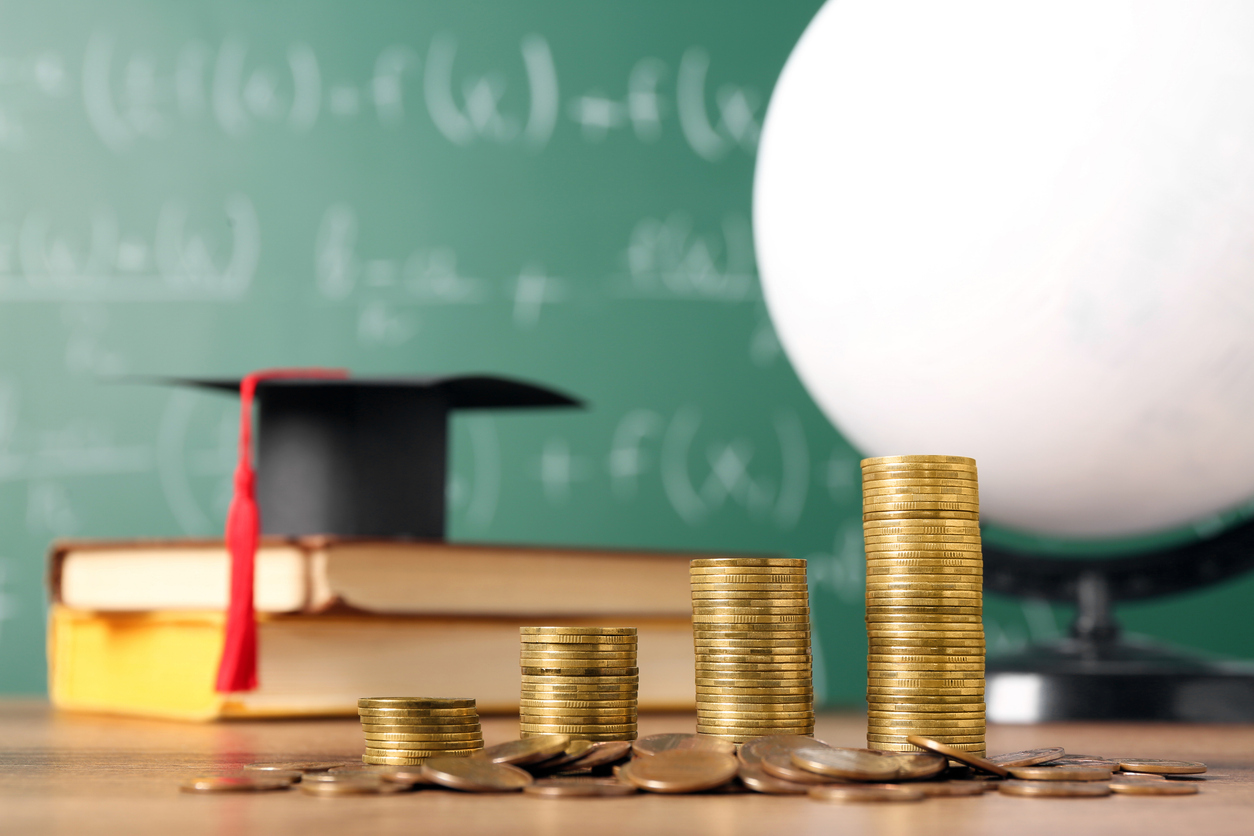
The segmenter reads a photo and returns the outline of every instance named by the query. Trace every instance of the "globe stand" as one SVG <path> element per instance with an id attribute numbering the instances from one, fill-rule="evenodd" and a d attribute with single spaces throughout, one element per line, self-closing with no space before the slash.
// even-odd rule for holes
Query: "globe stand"
<path id="1" fill-rule="evenodd" d="M 985 590 L 1031 598 L 1076 602 L 1077 612 L 1069 638 L 987 660 L 987 718 L 993 722 L 1033 722 L 1074 720 L 1166 720 L 1208 722 L 1254 722 L 1254 664 L 1213 661 L 1193 653 L 1122 633 L 1113 615 L 1114 601 L 1150 598 L 1212 584 L 1254 568 L 1254 523 L 1248 523 L 1211 539 L 1142 556 L 1088 561 L 1036 557 L 985 546 Z"/>

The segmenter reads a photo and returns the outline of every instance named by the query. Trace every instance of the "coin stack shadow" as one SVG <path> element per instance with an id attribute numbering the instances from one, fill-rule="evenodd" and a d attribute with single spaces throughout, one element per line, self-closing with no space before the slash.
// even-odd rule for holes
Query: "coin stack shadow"
<path id="1" fill-rule="evenodd" d="M 638 675 L 637 628 L 586 627 L 521 627 L 521 672 L 520 729 L 522 737 L 545 734 L 561 734 L 592 741 L 635 740 L 637 736 Z"/>
<path id="2" fill-rule="evenodd" d="M 382 697 L 359 699 L 359 713 L 366 742 L 366 750 L 362 759 L 365 764 L 402 766 L 422 764 L 428 757 L 465 756 L 483 748 L 482 734 L 475 700 L 471 698 L 435 698 Z"/>
<path id="3" fill-rule="evenodd" d="M 690 569 L 696 660 L 698 733 L 714 735 L 739 743 L 759 736 L 779 734 L 812 735 L 814 720 L 806 560 L 798 559 L 746 558 L 711 558 L 691 560 Z"/>
<path id="4" fill-rule="evenodd" d="M 984 656 L 985 644 L 982 622 L 982 562 L 976 460 L 953 456 L 895 456 L 862 460 L 864 533 L 866 548 L 866 618 L 868 634 L 868 748 L 893 751 L 919 751 L 905 739 L 910 735 L 921 735 L 978 755 L 985 752 Z"/>

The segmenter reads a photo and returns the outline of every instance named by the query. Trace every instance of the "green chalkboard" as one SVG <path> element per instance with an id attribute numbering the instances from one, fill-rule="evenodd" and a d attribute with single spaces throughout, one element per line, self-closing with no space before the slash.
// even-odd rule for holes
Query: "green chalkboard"
<path id="1" fill-rule="evenodd" d="M 0 293 L 0 690 L 31 693 L 43 689 L 43 554 L 52 536 L 210 535 L 222 530 L 235 445 L 235 401 L 210 395 L 98 382 L 120 374 L 227 375 L 273 365 L 338 365 L 360 374 L 495 372 L 542 381 L 589 400 L 587 411 L 465 417 L 455 422 L 450 485 L 452 539 L 780 552 L 811 559 L 819 695 L 829 702 L 856 703 L 864 686 L 858 458 L 807 398 L 774 339 L 758 286 L 750 225 L 753 156 L 771 86 L 819 0 L 787 2 L 262 2 L 49 2 L 0 5 Z M 1248 651 L 1249 626 L 1221 615 L 1183 636 L 1176 617 L 1215 603 L 1254 600 L 1254 586 L 1247 582 L 1135 614 L 1137 628 L 1218 651 Z M 990 649 L 1004 649 L 1063 628 L 1063 609 L 993 600 L 988 606 Z"/>

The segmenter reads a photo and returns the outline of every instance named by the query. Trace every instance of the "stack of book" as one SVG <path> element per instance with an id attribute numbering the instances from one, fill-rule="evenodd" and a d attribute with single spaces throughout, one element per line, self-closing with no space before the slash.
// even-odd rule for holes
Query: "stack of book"
<path id="1" fill-rule="evenodd" d="M 221 694 L 213 688 L 222 647 L 230 560 L 221 540 L 63 541 L 53 545 L 50 563 L 50 695 L 58 708 L 198 720 L 238 717 L 355 716 L 359 697 L 380 694 L 452 694 L 476 697 L 480 712 L 517 712 L 520 694 L 518 667 L 519 627 L 537 625 L 635 627 L 638 631 L 641 710 L 691 710 L 694 705 L 694 660 L 687 555 L 321 537 L 263 540 L 257 554 L 254 598 L 258 616 L 260 686 L 255 691 Z"/>

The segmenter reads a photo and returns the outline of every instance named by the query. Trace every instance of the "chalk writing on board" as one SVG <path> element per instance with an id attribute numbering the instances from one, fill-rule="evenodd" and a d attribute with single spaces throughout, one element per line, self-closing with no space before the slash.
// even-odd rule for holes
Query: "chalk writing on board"
<path id="1" fill-rule="evenodd" d="M 158 425 L 156 452 L 157 473 L 164 498 L 177 523 L 186 535 L 209 536 L 220 532 L 230 498 L 232 470 L 237 452 L 238 406 L 236 401 L 174 388 L 169 394 Z"/>
<path id="2" fill-rule="evenodd" d="M 380 50 L 366 81 L 329 76 L 312 45 L 294 40 L 280 56 L 251 49 L 247 38 L 238 33 L 225 36 L 215 48 L 199 40 L 188 41 L 163 66 L 146 47 L 120 48 L 113 33 L 99 30 L 86 41 L 81 68 L 82 103 L 91 127 L 102 142 L 114 152 L 126 153 L 142 141 L 167 141 L 181 124 L 200 124 L 209 118 L 226 137 L 242 141 L 264 128 L 280 128 L 299 135 L 310 131 L 326 116 L 337 121 L 356 119 L 370 105 L 381 127 L 398 127 L 415 111 L 407 103 L 419 98 L 431 125 L 444 140 L 462 147 L 479 141 L 500 145 L 520 143 L 537 151 L 546 147 L 557 129 L 562 105 L 558 66 L 548 39 L 537 32 L 521 36 L 515 50 L 499 54 L 494 62 L 471 62 L 461 54 L 456 34 L 437 32 L 424 48 L 397 43 Z M 693 45 L 682 53 L 674 70 L 659 56 L 642 57 L 628 71 L 621 96 L 593 88 L 569 97 L 564 110 L 585 140 L 594 143 L 627 126 L 642 143 L 654 143 L 662 136 L 665 117 L 672 112 L 685 143 L 701 159 L 715 163 L 736 150 L 752 155 L 761 131 L 763 97 L 751 86 L 710 82 L 711 58 L 705 49 Z M 66 97 L 70 75 L 60 55 L 44 55 L 34 60 L 34 89 L 51 99 Z M 28 144 L 29 132 L 19 114 L 0 108 L 0 143 L 18 147 Z M 673 99 L 662 93 L 673 82 Z"/>
<path id="3" fill-rule="evenodd" d="M 68 332 L 64 357 L 65 367 L 71 373 L 105 377 L 121 375 L 126 369 L 126 362 L 120 352 L 110 347 L 108 331 L 109 313 L 107 306 L 98 303 L 67 305 L 62 311 L 62 321 Z"/>
<path id="4" fill-rule="evenodd" d="M 732 213 L 725 216 L 718 231 L 696 231 L 689 215 L 677 211 L 664 219 L 646 218 L 636 223 L 631 231 L 623 257 L 627 272 L 611 279 L 612 292 L 620 297 L 730 302 L 757 301 L 761 299 L 755 264 L 751 229 L 744 215 Z"/>
<path id="5" fill-rule="evenodd" d="M 2 640 L 4 623 L 15 619 L 21 610 L 16 596 L 11 593 L 10 579 L 9 575 L 13 561 L 6 557 L 0 557 L 0 640 Z"/>
<path id="6" fill-rule="evenodd" d="M 645 448 L 645 442 L 658 439 L 664 427 L 664 419 L 659 413 L 645 409 L 636 409 L 627 413 L 618 421 L 613 434 L 607 464 L 613 492 L 620 500 L 631 500 L 636 497 L 641 477 L 656 467 L 656 461 Z"/>
<path id="7" fill-rule="evenodd" d="M 555 304 L 566 300 L 568 296 L 567 283 L 562 279 L 547 275 L 542 266 L 537 264 L 530 264 L 524 268 L 515 280 L 513 318 L 515 325 L 522 329 L 530 329 L 538 324 L 543 309 L 546 304 Z"/>
<path id="8" fill-rule="evenodd" d="M 741 437 L 728 441 L 711 441 L 704 447 L 704 456 L 694 455 L 695 442 L 702 422 L 702 414 L 696 406 L 688 406 L 677 411 L 664 432 L 661 447 L 661 472 L 664 491 L 675 512 L 690 525 L 700 524 L 730 501 L 756 517 L 770 519 L 779 527 L 786 530 L 795 527 L 804 509 L 809 483 L 809 460 L 804 432 L 795 413 L 784 409 L 775 418 L 774 425 L 780 456 L 778 473 L 762 473 L 754 462 L 758 447 L 753 440 Z"/>
<path id="9" fill-rule="evenodd" d="M 586 481 L 590 478 L 592 470 L 589 462 L 585 457 L 572 454 L 568 442 L 562 438 L 549 438 L 545 443 L 538 461 L 538 474 L 547 501 L 552 505 L 564 505 L 569 501 L 572 489 L 578 483 Z"/>
<path id="10" fill-rule="evenodd" d="M 0 219 L 0 301 L 235 301 L 247 295 L 260 257 L 260 223 L 250 198 L 238 193 L 223 201 L 221 213 L 212 218 L 193 212 L 184 201 L 170 199 L 161 206 L 149 230 L 122 224 L 116 212 L 106 206 L 84 217 L 65 218 L 43 209 L 31 209 L 16 223 Z"/>
<path id="11" fill-rule="evenodd" d="M 74 534 L 81 528 L 81 521 L 65 485 L 59 481 L 41 479 L 28 483 L 27 492 L 26 526 L 29 533 L 38 536 L 68 537 Z"/>

